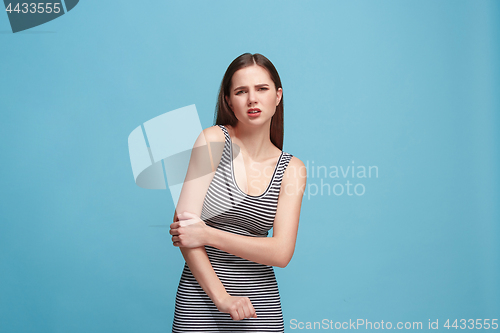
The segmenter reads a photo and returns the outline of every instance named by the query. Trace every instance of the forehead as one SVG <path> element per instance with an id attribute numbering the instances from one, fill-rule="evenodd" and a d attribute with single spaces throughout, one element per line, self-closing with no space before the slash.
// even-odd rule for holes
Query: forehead
<path id="1" fill-rule="evenodd" d="M 233 74 L 232 81 L 232 85 L 233 87 L 254 85 L 261 84 L 265 83 L 271 85 L 273 82 L 267 70 L 259 65 L 253 65 L 238 70 Z"/>

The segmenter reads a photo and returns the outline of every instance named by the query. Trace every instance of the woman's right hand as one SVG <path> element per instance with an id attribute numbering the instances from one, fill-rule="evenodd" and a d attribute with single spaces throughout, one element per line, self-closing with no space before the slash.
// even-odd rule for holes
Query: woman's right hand
<path id="1" fill-rule="evenodd" d="M 232 296 L 228 294 L 216 305 L 219 311 L 225 313 L 229 313 L 233 320 L 239 320 L 247 318 L 257 318 L 256 312 L 249 298 L 247 297 Z"/>

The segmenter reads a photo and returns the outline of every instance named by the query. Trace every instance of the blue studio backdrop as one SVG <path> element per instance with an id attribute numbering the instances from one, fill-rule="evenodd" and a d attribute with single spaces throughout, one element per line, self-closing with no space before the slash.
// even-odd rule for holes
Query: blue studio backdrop
<path id="1" fill-rule="evenodd" d="M 232 60 L 244 52 L 261 53 L 274 63 L 282 79 L 285 110 L 284 150 L 303 160 L 309 171 L 294 258 L 286 268 L 276 268 L 287 332 L 306 330 L 353 330 L 376 331 L 387 328 L 424 331 L 497 330 L 500 317 L 500 176 L 500 2 L 491 0 L 345 1 L 101 1 L 60 1 L 62 14 L 39 21 L 20 21 L 21 13 L 0 12 L 0 157 L 0 332 L 81 332 L 158 333 L 171 331 L 175 295 L 184 261 L 178 248 L 172 246 L 168 230 L 175 209 L 169 190 L 148 190 L 135 185 L 126 139 L 136 127 L 163 113 L 195 103 L 203 129 L 213 125 L 217 91 L 225 70 Z"/>

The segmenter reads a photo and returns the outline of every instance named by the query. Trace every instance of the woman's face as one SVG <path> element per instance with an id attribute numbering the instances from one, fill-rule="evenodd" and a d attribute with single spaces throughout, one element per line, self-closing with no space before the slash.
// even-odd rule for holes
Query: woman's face
<path id="1" fill-rule="evenodd" d="M 263 124 L 268 121 L 270 121 L 276 110 L 276 107 L 280 102 L 282 95 L 282 88 L 276 90 L 275 85 L 266 69 L 257 65 L 253 65 L 237 70 L 233 75 L 229 95 L 225 97 L 228 104 L 238 120 L 244 123 L 253 124 Z"/>

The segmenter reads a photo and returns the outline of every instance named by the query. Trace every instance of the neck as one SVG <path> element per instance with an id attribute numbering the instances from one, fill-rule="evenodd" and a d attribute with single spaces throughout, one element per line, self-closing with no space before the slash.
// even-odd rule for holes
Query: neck
<path id="1" fill-rule="evenodd" d="M 270 120 L 261 126 L 246 126 L 239 122 L 234 127 L 234 134 L 236 137 L 244 146 L 243 148 L 247 154 L 249 156 L 253 159 L 259 159 L 259 157 L 268 156 L 271 149 L 273 145 L 270 138 L 270 130 L 271 120 Z"/>

